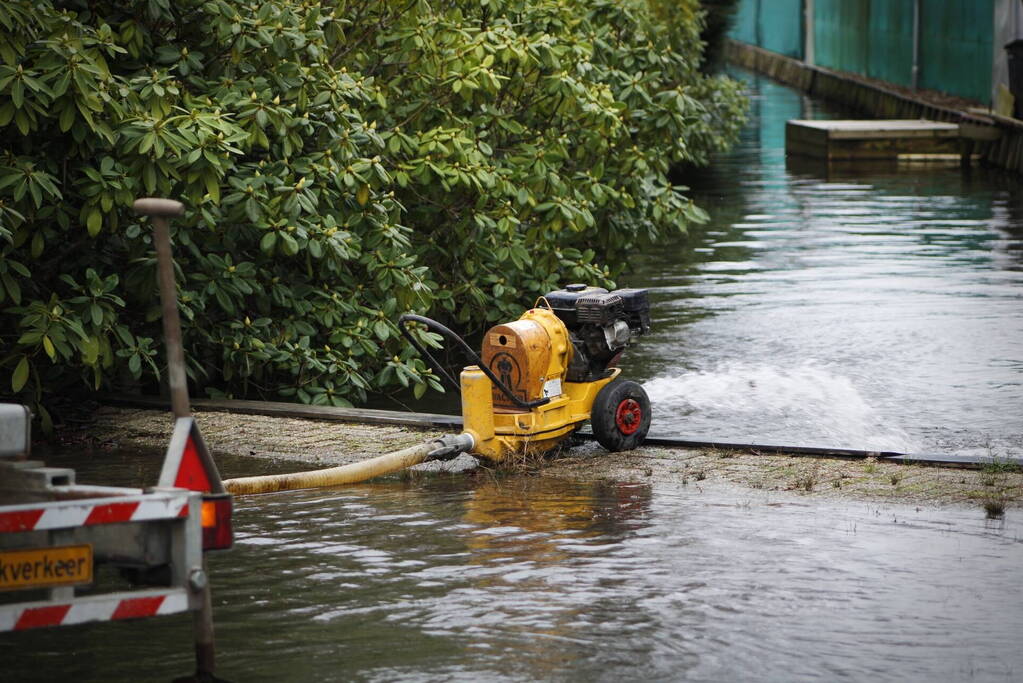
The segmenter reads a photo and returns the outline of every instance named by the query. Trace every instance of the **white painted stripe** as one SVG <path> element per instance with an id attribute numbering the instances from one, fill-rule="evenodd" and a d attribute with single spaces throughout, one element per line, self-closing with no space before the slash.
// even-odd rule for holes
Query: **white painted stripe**
<path id="1" fill-rule="evenodd" d="M 71 604 L 71 606 L 60 625 L 64 626 L 95 621 L 106 621 L 110 620 L 123 600 L 130 600 L 142 598 L 165 597 L 154 616 L 173 614 L 188 611 L 188 591 L 182 588 L 125 592 L 80 598 L 76 600 L 55 602 L 43 601 L 27 603 L 0 605 L 0 633 L 13 630 L 22 614 L 31 609 Z"/>
<path id="2" fill-rule="evenodd" d="M 71 602 L 71 607 L 60 625 L 67 625 L 79 624 L 90 621 L 106 621 L 110 619 L 124 594 L 114 594 L 114 596 L 93 599 L 88 601 L 84 600 Z"/>
<path id="3" fill-rule="evenodd" d="M 93 507 L 91 504 L 79 504 L 56 507 L 45 507 L 43 514 L 37 522 L 34 528 L 38 530 L 74 527 L 82 525 L 88 517 Z"/>
<path id="4" fill-rule="evenodd" d="M 182 496 L 177 498 L 165 500 L 149 500 L 143 499 L 141 503 L 131 517 L 132 521 L 138 521 L 162 519 L 177 518 L 182 506 L 187 505 L 187 497 Z"/>
<path id="5" fill-rule="evenodd" d="M 136 496 L 123 496 L 91 500 L 87 502 L 56 502 L 40 506 L 17 506 L 5 507 L 4 511 L 18 512 L 22 507 L 26 510 L 41 509 L 43 512 L 33 528 L 37 530 L 69 528 L 82 526 L 94 508 L 114 504 L 139 503 L 131 518 L 132 521 L 145 521 L 177 518 L 183 506 L 187 505 L 189 492 L 178 494 L 144 494 Z"/>
<path id="6" fill-rule="evenodd" d="M 157 611 L 157 615 L 173 614 L 189 610 L 188 599 L 188 592 L 182 588 L 174 592 L 168 593 L 166 598 Z"/>

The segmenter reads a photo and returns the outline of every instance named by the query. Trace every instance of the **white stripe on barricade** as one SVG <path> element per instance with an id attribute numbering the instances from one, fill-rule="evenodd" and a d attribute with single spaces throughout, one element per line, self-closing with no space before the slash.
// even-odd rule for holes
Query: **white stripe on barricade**
<path id="1" fill-rule="evenodd" d="M 136 591 L 85 597 L 67 602 L 39 602 L 8 605 L 0 605 L 0 632 L 57 626 L 64 626 L 92 622 L 142 618 L 183 612 L 189 609 L 188 592 L 185 588 Z"/>
<path id="2" fill-rule="evenodd" d="M 88 518 L 93 506 L 88 505 L 68 505 L 43 508 L 43 514 L 35 524 L 33 530 L 55 529 L 82 526 Z"/>
<path id="3" fill-rule="evenodd" d="M 141 521 L 179 517 L 187 515 L 187 499 L 176 498 L 168 500 L 152 500 L 144 498 L 138 507 L 131 516 L 131 521 Z"/>
<path id="4" fill-rule="evenodd" d="M 179 493 L 155 493 L 94 499 L 87 501 L 57 501 L 40 505 L 0 506 L 0 533 L 47 530 L 104 524 L 179 518 L 187 516 L 188 496 L 191 493 L 183 490 Z"/>

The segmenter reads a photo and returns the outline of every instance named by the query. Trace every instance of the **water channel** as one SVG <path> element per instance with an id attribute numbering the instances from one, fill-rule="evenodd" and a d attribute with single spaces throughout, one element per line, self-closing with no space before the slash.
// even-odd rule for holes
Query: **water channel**
<path id="1" fill-rule="evenodd" d="M 934 509 L 827 502 L 798 496 L 637 482 L 578 483 L 537 477 L 496 478 L 460 474 L 236 499 L 236 548 L 211 556 L 220 674 L 233 681 L 612 681 L 616 680 L 771 681 L 1018 681 L 1023 669 L 1018 641 L 1023 629 L 1023 597 L 1018 586 L 1023 530 L 1012 510 L 1001 520 L 987 520 L 979 508 Z M 165 681 L 191 670 L 190 619 L 185 615 L 132 623 L 110 623 L 0 636 L 0 662 L 6 681 Z M 117 483 L 153 480 L 160 462 L 160 453 L 107 452 L 51 458 L 54 464 L 78 463 L 80 479 Z M 232 473 L 254 468 L 251 458 L 225 458 L 220 467 Z"/>
<path id="2" fill-rule="evenodd" d="M 1023 185 L 1003 171 L 915 165 L 869 169 L 828 169 L 812 163 L 785 163 L 784 130 L 787 119 L 855 118 L 760 77 L 742 75 L 752 82 L 752 116 L 738 146 L 695 179 L 693 196 L 712 213 L 711 223 L 673 247 L 659 248 L 634 259 L 626 284 L 652 288 L 654 331 L 626 354 L 624 365 L 632 376 L 644 382 L 655 406 L 653 433 L 723 441 L 1021 457 L 1023 453 Z"/>
<path id="3" fill-rule="evenodd" d="M 236 548 L 211 557 L 220 675 L 233 681 L 836 680 L 1018 681 L 1023 675 L 1023 593 L 1019 589 L 1023 531 L 1015 510 L 989 521 L 980 508 L 931 508 L 827 502 L 796 494 L 644 482 L 570 482 L 545 478 L 458 474 L 236 499 Z M 819 439 L 860 447 L 866 439 L 924 447 L 1020 447 L 1020 233 L 1010 218 L 1015 188 L 999 176 L 946 170 L 838 180 L 786 171 L 781 146 L 782 123 L 811 107 L 793 91 L 744 74 L 751 81 L 755 114 L 739 148 L 723 159 L 698 191 L 715 200 L 716 222 L 687 245 L 642 257 L 642 284 L 655 285 L 658 326 L 629 362 L 655 396 L 661 432 Z M 190 618 L 178 616 L 133 623 L 110 623 L 0 636 L 0 678 L 17 681 L 167 680 L 191 671 Z M 55 452 L 49 464 L 76 466 L 80 481 L 119 484 L 155 482 L 159 452 Z M 221 470 L 234 475 L 295 466 L 243 458 L 221 458 Z"/>

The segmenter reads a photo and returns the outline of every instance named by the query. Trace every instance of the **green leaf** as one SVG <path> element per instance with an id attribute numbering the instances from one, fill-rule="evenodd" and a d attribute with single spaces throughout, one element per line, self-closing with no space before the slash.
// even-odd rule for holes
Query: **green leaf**
<path id="1" fill-rule="evenodd" d="M 23 355 L 16 367 L 12 376 L 11 385 L 13 393 L 20 392 L 28 380 L 30 367 L 28 357 Z"/>
<path id="2" fill-rule="evenodd" d="M 11 100 L 16 108 L 22 108 L 24 101 L 24 82 L 20 79 L 16 79 L 13 83 L 10 92 Z"/>
<path id="3" fill-rule="evenodd" d="M 0 278 L 6 290 L 7 294 L 16 305 L 20 305 L 21 301 L 21 288 L 17 281 L 11 277 L 8 273 L 3 273 Z"/>
<path id="4" fill-rule="evenodd" d="M 85 340 L 80 345 L 83 363 L 88 366 L 92 366 L 96 365 L 99 357 L 100 349 L 99 339 L 95 337 L 90 337 Z"/>
<path id="5" fill-rule="evenodd" d="M 277 231 L 269 231 L 264 234 L 260 242 L 260 248 L 263 252 L 268 254 L 272 253 L 277 241 Z"/>
<path id="6" fill-rule="evenodd" d="M 299 249 L 297 241 L 289 234 L 285 232 L 281 232 L 279 238 L 281 242 L 282 250 L 285 254 L 290 256 L 297 254 Z"/>
<path id="7" fill-rule="evenodd" d="M 52 418 L 49 412 L 41 403 L 37 403 L 34 407 L 35 411 L 40 415 L 41 424 L 44 434 L 49 437 L 53 435 L 54 429 Z"/>

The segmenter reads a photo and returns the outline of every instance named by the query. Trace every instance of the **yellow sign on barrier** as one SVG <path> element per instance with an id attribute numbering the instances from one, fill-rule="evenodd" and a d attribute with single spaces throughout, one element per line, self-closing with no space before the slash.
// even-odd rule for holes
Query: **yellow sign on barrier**
<path id="1" fill-rule="evenodd" d="M 0 552 L 0 590 L 11 590 L 91 583 L 93 576 L 93 550 L 91 545 L 76 545 Z"/>

